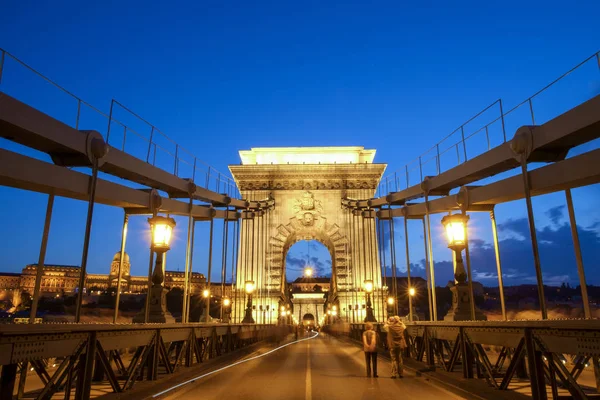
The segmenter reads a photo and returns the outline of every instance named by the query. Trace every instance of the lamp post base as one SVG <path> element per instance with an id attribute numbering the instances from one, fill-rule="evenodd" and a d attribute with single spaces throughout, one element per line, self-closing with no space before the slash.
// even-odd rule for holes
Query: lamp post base
<path id="1" fill-rule="evenodd" d="M 148 319 L 147 323 L 172 323 L 176 322 L 175 319 L 166 308 L 166 294 L 168 290 L 159 285 L 153 285 L 149 293 L 150 297 Z M 141 312 L 135 315 L 133 319 L 133 323 L 145 323 L 145 307 Z"/>
<path id="2" fill-rule="evenodd" d="M 255 323 L 255 321 L 252 315 L 252 309 L 250 308 L 245 310 L 247 311 L 246 312 L 243 321 L 242 319 L 242 323 L 246 323 L 253 324 Z"/>
<path id="3" fill-rule="evenodd" d="M 452 307 L 448 312 L 444 318 L 444 321 L 465 321 L 472 320 L 471 313 L 471 309 L 469 291 L 468 285 L 465 283 L 460 283 L 450 288 L 450 289 L 453 294 Z M 487 318 L 477 307 L 475 310 L 475 320 L 487 320 Z"/>

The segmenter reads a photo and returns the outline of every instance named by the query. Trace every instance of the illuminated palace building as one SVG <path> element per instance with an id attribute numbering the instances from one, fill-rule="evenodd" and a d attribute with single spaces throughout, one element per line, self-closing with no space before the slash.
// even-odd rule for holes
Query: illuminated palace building
<path id="1" fill-rule="evenodd" d="M 76 266 L 45 264 L 43 268 L 43 273 L 41 283 L 41 294 L 67 294 L 76 292 L 80 274 L 80 267 Z M 33 294 L 37 270 L 37 264 L 29 264 L 19 273 L 0 273 L 0 291 L 17 290 Z M 103 274 L 87 274 L 85 282 L 84 291 L 101 291 L 117 287 L 120 256 L 120 252 L 116 252 L 112 260 L 109 275 Z M 148 284 L 148 276 L 130 276 L 130 269 L 131 265 L 129 256 L 126 252 L 122 271 L 121 288 L 122 292 L 139 293 L 145 292 Z M 165 285 L 167 289 L 179 288 L 183 290 L 184 284 L 184 272 L 174 271 L 165 271 Z M 192 293 L 200 293 L 206 283 L 205 275 L 198 273 L 192 273 L 191 282 Z"/>

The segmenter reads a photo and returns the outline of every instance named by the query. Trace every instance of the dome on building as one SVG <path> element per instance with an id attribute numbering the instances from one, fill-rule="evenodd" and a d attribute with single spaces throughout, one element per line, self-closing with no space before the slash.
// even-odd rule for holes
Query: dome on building
<path id="1" fill-rule="evenodd" d="M 116 252 L 113 258 L 113 262 L 117 262 L 120 261 L 120 251 L 119 251 L 117 252 Z M 124 261 L 125 263 L 129 263 L 130 262 L 130 258 L 126 251 L 124 254 Z"/>

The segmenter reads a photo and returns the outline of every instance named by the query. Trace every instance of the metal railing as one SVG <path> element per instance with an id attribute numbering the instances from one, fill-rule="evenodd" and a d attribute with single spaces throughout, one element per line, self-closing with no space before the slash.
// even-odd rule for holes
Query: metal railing
<path id="1" fill-rule="evenodd" d="M 65 324 L 3 325 L 0 330 L 0 338 L 3 348 L 0 360 L 2 378 L 0 382 L 0 399 L 14 398 L 15 391 L 17 399 L 33 397 L 40 399 L 60 398 L 69 399 L 90 399 L 95 388 L 120 393 L 131 390 L 137 382 L 144 380 L 154 381 L 165 375 L 172 375 L 184 369 L 245 348 L 257 342 L 283 340 L 289 332 L 289 327 L 260 324 L 166 324 Z"/>
<path id="2" fill-rule="evenodd" d="M 383 177 L 378 187 L 378 196 L 382 196 L 394 191 L 396 192 L 422 182 L 425 176 L 424 169 L 429 162 L 435 162 L 435 174 L 439 175 L 447 170 L 441 167 L 441 156 L 452 151 L 456 150 L 456 166 L 468 161 L 467 141 L 485 132 L 487 147 L 486 152 L 493 148 L 490 136 L 491 131 L 495 124 L 499 124 L 502 135 L 502 143 L 507 142 L 506 123 L 506 117 L 515 114 L 524 107 L 528 107 L 529 120 L 522 124 L 536 124 L 535 110 L 533 100 L 560 81 L 584 65 L 595 59 L 600 72 L 600 50 L 587 58 L 529 97 L 504 113 L 502 99 L 498 99 L 466 121 L 436 144 L 401 168 Z M 468 125 L 491 110 L 496 109 L 500 113 L 489 122 L 469 133 L 465 133 Z M 413 171 L 418 171 L 418 181 L 410 178 Z M 456 141 L 449 144 L 447 143 L 460 132 L 460 138 Z M 472 158 L 483 153 L 471 155 Z M 405 181 L 403 186 L 401 180 Z"/>
<path id="3" fill-rule="evenodd" d="M 555 399 L 568 394 L 576 400 L 596 396 L 599 392 L 595 376 L 599 371 L 600 341 L 598 334 L 600 322 L 591 320 L 521 320 L 515 321 L 414 322 L 406 324 L 405 336 L 407 347 L 403 352 L 403 356 L 418 362 L 427 367 L 427 371 L 434 372 L 436 368 L 449 373 L 461 374 L 464 380 L 481 379 L 498 391 L 522 391 L 524 387 L 530 386 L 530 395 L 534 400 L 545 400 L 550 396 Z M 337 336 L 344 336 L 360 343 L 366 325 L 341 323 L 325 327 L 326 331 Z M 381 350 L 387 350 L 385 326 L 377 323 L 374 328 L 378 335 Z"/>
<path id="4" fill-rule="evenodd" d="M 109 115 L 74 94 L 4 49 L 0 48 L 0 89 L 3 85 L 3 77 L 6 71 L 7 60 L 11 59 L 28 71 L 41 78 L 76 101 L 77 107 L 73 122 L 68 124 L 76 129 L 80 129 L 80 121 L 84 107 L 90 110 L 108 121 L 105 136 L 106 142 L 115 148 L 141 159 L 176 176 L 184 178 L 191 178 L 198 186 L 220 193 L 226 194 L 230 197 L 235 198 L 241 197 L 234 179 L 203 162 L 190 151 L 180 145 L 155 126 L 116 100 L 112 98 Z M 114 118 L 113 113 L 115 104 L 150 127 L 149 137 L 139 132 L 135 129 L 121 121 Z M 127 139 L 130 133 L 147 143 L 145 157 L 137 156 L 127 149 Z M 157 155 L 162 153 L 170 157 L 171 161 L 166 164 L 157 162 Z M 122 131 L 122 137 L 119 143 L 118 138 L 115 134 L 113 124 L 117 124 Z M 158 137 L 169 143 L 170 149 L 158 143 Z M 182 165 L 187 167 L 188 175 L 182 172 Z"/>

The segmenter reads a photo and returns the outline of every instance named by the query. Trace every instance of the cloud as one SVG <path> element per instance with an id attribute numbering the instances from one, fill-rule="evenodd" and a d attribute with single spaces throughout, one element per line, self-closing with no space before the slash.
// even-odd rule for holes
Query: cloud
<path id="1" fill-rule="evenodd" d="M 565 207 L 564 205 L 560 205 L 560 206 L 553 207 L 551 208 L 545 213 L 550 219 L 554 225 L 559 225 L 560 222 L 563 217 L 563 211 Z"/>
<path id="2" fill-rule="evenodd" d="M 312 256 L 307 260 L 307 253 L 301 253 L 296 257 L 289 253 L 287 254 L 286 261 L 286 272 L 293 276 L 302 275 L 297 272 L 302 272 L 307 265 L 307 263 L 312 267 L 315 276 L 331 276 L 331 260 L 329 259 L 322 261 L 318 256 Z"/>

